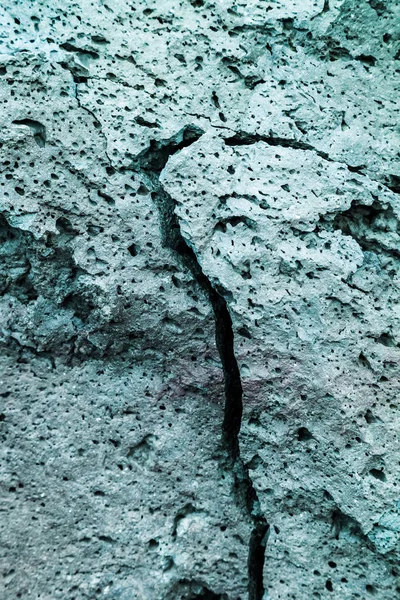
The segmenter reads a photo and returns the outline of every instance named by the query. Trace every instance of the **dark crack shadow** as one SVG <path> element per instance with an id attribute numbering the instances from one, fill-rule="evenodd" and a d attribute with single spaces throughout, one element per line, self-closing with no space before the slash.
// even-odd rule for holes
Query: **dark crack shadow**
<path id="1" fill-rule="evenodd" d="M 225 399 L 224 417 L 222 427 L 222 438 L 226 453 L 226 466 L 232 471 L 234 478 L 234 493 L 237 504 L 247 513 L 253 524 L 248 553 L 248 600 L 261 600 L 264 594 L 263 571 L 266 542 L 268 537 L 269 526 L 261 511 L 257 494 L 250 477 L 248 469 L 241 458 L 238 438 L 242 420 L 243 392 L 240 373 L 234 350 L 234 336 L 231 317 L 223 290 L 213 286 L 202 270 L 195 253 L 182 235 L 178 218 L 175 211 L 176 202 L 160 183 L 160 176 L 170 156 L 197 141 L 204 133 L 198 126 L 188 125 L 170 139 L 160 141 L 152 140 L 149 147 L 137 156 L 132 158 L 131 170 L 146 174 L 153 199 L 159 210 L 163 240 L 164 245 L 178 254 L 184 266 L 189 270 L 208 298 L 214 312 L 216 343 L 223 369 L 224 377 Z"/>

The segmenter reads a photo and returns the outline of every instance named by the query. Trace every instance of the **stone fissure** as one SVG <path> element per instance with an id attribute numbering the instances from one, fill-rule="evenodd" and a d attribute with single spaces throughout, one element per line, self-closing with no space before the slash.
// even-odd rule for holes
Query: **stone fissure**
<path id="1" fill-rule="evenodd" d="M 265 550 L 269 526 L 260 509 L 260 504 L 247 467 L 241 458 L 238 438 L 242 420 L 243 392 L 240 373 L 234 350 L 234 336 L 231 316 L 222 291 L 213 286 L 202 270 L 194 251 L 183 237 L 175 208 L 175 201 L 159 182 L 160 176 L 170 156 L 198 140 L 204 132 L 196 126 L 190 125 L 168 140 L 160 142 L 152 141 L 149 148 L 133 159 L 129 169 L 146 175 L 151 193 L 159 211 L 164 245 L 178 254 L 185 265 L 191 272 L 197 282 L 206 293 L 214 312 L 216 343 L 224 374 L 225 401 L 222 437 L 226 453 L 224 466 L 233 472 L 235 501 L 245 510 L 253 524 L 249 545 L 248 560 L 248 600 L 261 600 L 264 594 L 263 573 Z"/>
<path id="2" fill-rule="evenodd" d="M 108 153 L 107 144 L 107 138 L 102 129 L 102 124 L 94 112 L 88 108 L 83 104 L 81 102 L 79 95 L 79 83 L 75 82 L 74 77 L 73 79 L 75 87 L 75 98 L 78 104 L 79 108 L 87 112 L 94 120 L 95 125 L 104 141 L 104 152 L 108 163 L 110 168 L 114 169 L 111 159 Z"/>
<path id="3" fill-rule="evenodd" d="M 5 0 L 1 12 L 6 31 L 1 38 L 0 83 L 2 104 L 0 252 L 1 438 L 5 453 L 0 462 L 2 502 L 8 507 L 0 524 L 3 600 L 30 597 L 189 600 L 245 600 L 373 597 L 377 600 L 399 598 L 400 506 L 398 487 L 400 456 L 395 424 L 399 406 L 399 359 L 400 179 L 397 125 L 399 42 L 396 0 L 255 2 L 192 0 L 112 2 L 44 2 Z"/>
<path id="4" fill-rule="evenodd" d="M 295 139 L 261 135 L 259 134 L 252 134 L 244 132 L 239 132 L 232 136 L 223 140 L 227 146 L 232 146 L 251 145 L 261 141 L 271 146 L 278 146 L 288 148 L 313 151 L 319 156 L 325 160 L 332 162 L 336 162 L 325 152 L 319 150 L 307 143 Z M 353 168 L 353 170 L 360 170 L 364 166 Z"/>
<path id="5" fill-rule="evenodd" d="M 376 180 L 371 178 L 367 171 L 367 165 L 362 165 L 352 166 L 343 161 L 337 160 L 331 157 L 328 153 L 324 152 L 305 142 L 291 138 L 282 138 L 277 136 L 256 134 L 241 131 L 223 140 L 227 146 L 236 146 L 251 145 L 262 142 L 274 147 L 291 148 L 297 150 L 306 150 L 315 152 L 321 159 L 334 163 L 342 164 L 351 172 L 364 176 L 368 176 L 369 179 L 383 185 L 394 193 L 400 193 L 400 178 L 393 174 L 389 174 L 381 175 L 382 179 Z"/>

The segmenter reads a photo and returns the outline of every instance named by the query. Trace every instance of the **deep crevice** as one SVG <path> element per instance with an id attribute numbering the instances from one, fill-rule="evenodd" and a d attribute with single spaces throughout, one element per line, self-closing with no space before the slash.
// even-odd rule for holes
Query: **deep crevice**
<path id="1" fill-rule="evenodd" d="M 365 176 L 367 175 L 371 180 L 379 184 L 383 185 L 394 193 L 400 194 L 400 177 L 394 174 L 382 174 L 378 176 L 375 172 L 375 178 L 370 177 L 367 165 L 363 164 L 359 165 L 348 165 L 346 162 L 334 159 L 327 153 L 316 148 L 310 144 L 293 138 L 283 138 L 270 135 L 254 134 L 241 131 L 232 136 L 224 139 L 224 143 L 228 146 L 233 146 L 252 145 L 261 141 L 271 146 L 313 151 L 318 156 L 324 160 L 335 163 L 343 164 L 350 172 Z"/>
<path id="2" fill-rule="evenodd" d="M 228 138 L 224 138 L 224 141 L 227 146 L 232 146 L 251 145 L 261 141 L 271 146 L 277 147 L 290 148 L 298 150 L 306 150 L 311 151 L 324 160 L 343 164 L 349 171 L 358 173 L 364 175 L 364 170 L 366 169 L 366 165 L 351 166 L 346 163 L 333 159 L 329 154 L 316 148 L 310 144 L 293 138 L 283 138 L 270 135 L 252 134 L 244 132 L 239 132 Z"/>
<path id="3" fill-rule="evenodd" d="M 224 377 L 225 399 L 224 417 L 222 427 L 222 438 L 226 453 L 226 462 L 224 466 L 230 469 L 234 475 L 235 500 L 247 513 L 253 524 L 248 553 L 248 600 L 261 600 L 264 593 L 263 572 L 266 540 L 268 536 L 269 526 L 260 509 L 260 504 L 247 467 L 241 458 L 238 438 L 242 420 L 243 392 L 239 368 L 234 351 L 234 336 L 231 318 L 223 289 L 213 284 L 203 272 L 194 251 L 189 245 L 182 235 L 178 218 L 175 212 L 176 203 L 169 193 L 164 189 L 159 180 L 161 174 L 170 156 L 198 140 L 204 132 L 198 126 L 188 125 L 170 139 L 161 141 L 151 140 L 149 148 L 134 158 L 129 169 L 146 175 L 153 199 L 159 210 L 163 240 L 164 245 L 178 254 L 183 263 L 190 271 L 209 299 L 214 314 L 216 343 L 223 369 Z"/>
<path id="4" fill-rule="evenodd" d="M 313 151 L 324 160 L 333 161 L 327 153 L 316 149 L 311 145 L 305 142 L 290 138 L 282 138 L 269 135 L 269 136 L 257 134 L 253 134 L 242 132 L 238 132 L 233 136 L 224 139 L 225 145 L 232 146 L 251 145 L 261 141 L 271 146 L 277 146 L 295 149 L 308 150 Z"/>
<path id="5" fill-rule="evenodd" d="M 393 174 L 388 174 L 384 176 L 384 181 L 386 186 L 392 191 L 397 194 L 400 194 L 400 176 Z"/>
<path id="6" fill-rule="evenodd" d="M 348 209 L 337 213 L 334 217 L 329 219 L 327 215 L 320 218 L 316 230 L 318 231 L 321 226 L 326 229 L 341 231 L 344 235 L 352 237 L 359 245 L 364 252 L 373 252 L 378 255 L 384 255 L 391 258 L 400 259 L 400 250 L 383 245 L 380 237 L 384 232 L 400 233 L 400 227 L 397 223 L 397 217 L 393 209 L 390 205 L 385 206 L 376 199 L 372 204 L 368 205 L 361 204 L 357 201 L 353 201 Z"/>

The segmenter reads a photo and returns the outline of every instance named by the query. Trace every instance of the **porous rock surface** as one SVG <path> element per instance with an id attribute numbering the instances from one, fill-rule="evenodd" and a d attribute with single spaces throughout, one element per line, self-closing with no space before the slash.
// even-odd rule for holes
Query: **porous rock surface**
<path id="1" fill-rule="evenodd" d="M 398 153 L 400 4 L 395 0 L 276 0 L 55 1 L 5 0 L 0 8 L 1 164 L 0 231 L 1 436 L 2 442 L 1 597 L 5 599 L 212 600 L 303 600 L 311 598 L 395 600 L 400 592 L 399 359 L 400 171 Z"/>

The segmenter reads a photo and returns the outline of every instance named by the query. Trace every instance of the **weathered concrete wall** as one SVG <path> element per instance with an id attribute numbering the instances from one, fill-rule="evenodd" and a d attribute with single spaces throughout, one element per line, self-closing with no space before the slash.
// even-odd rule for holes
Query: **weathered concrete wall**
<path id="1" fill-rule="evenodd" d="M 399 309 L 400 217 L 399 116 L 400 4 L 394 0 L 264 0 L 62 1 L 42 2 L 6 0 L 0 9 L 1 168 L 0 227 L 1 408 L 3 517 L 1 521 L 2 599 L 216 600 L 396 599 L 400 592 Z"/>

